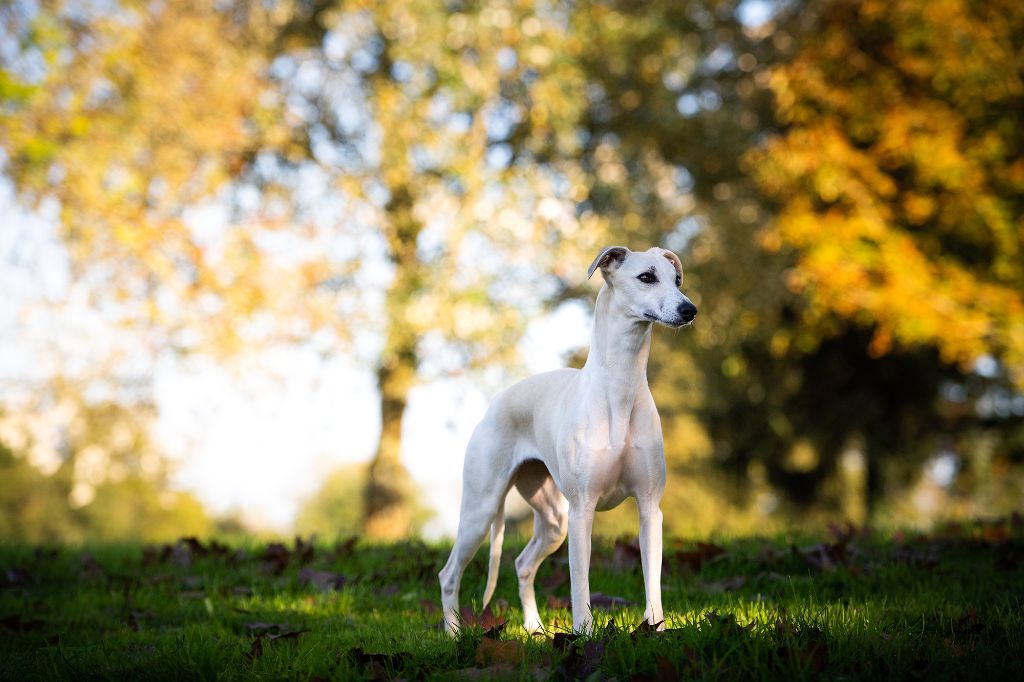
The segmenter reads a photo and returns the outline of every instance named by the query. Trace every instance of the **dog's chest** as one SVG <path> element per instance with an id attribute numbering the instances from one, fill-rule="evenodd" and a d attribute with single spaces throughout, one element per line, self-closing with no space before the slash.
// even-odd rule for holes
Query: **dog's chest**
<path id="1" fill-rule="evenodd" d="M 576 440 L 558 460 L 568 465 L 562 469 L 560 484 L 564 494 L 571 499 L 577 494 L 594 501 L 599 510 L 611 509 L 633 494 L 637 488 L 636 473 L 649 469 L 637 460 L 644 458 L 648 453 L 638 452 L 627 437 L 617 442 L 608 440 L 609 429 L 605 428 L 603 433 L 591 433 Z"/>

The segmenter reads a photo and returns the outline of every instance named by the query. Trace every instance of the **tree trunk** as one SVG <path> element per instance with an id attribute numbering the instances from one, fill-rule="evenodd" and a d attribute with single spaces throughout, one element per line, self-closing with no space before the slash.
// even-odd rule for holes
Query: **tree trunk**
<path id="1" fill-rule="evenodd" d="M 381 407 L 381 434 L 377 453 L 369 469 L 365 495 L 364 533 L 369 538 L 387 540 L 400 539 L 409 535 L 412 529 L 411 498 L 413 494 L 412 484 L 407 472 L 401 462 L 401 435 L 402 423 L 407 404 L 407 397 L 415 376 L 415 365 L 407 364 L 408 359 L 397 363 L 382 363 L 377 370 Z"/>
<path id="2" fill-rule="evenodd" d="M 377 373 L 381 405 L 381 435 L 377 453 L 369 469 L 365 498 L 364 534 L 371 539 L 392 540 L 407 537 L 413 529 L 414 489 L 411 480 L 401 462 L 401 430 L 409 392 L 415 383 L 418 367 L 417 341 L 419 333 L 406 321 L 406 314 L 423 285 L 424 273 L 416 248 L 417 238 L 422 226 L 412 213 L 414 200 L 406 183 L 391 188 L 391 198 L 386 207 L 388 223 L 384 228 L 391 260 L 395 267 L 394 279 L 387 293 L 384 310 L 387 323 L 386 338 Z"/>

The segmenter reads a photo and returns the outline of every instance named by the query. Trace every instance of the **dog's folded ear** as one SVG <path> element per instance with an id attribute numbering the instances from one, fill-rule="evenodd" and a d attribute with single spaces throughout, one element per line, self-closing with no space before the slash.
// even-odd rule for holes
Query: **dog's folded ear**
<path id="1" fill-rule="evenodd" d="M 615 271 L 624 261 L 630 250 L 620 246 L 611 246 L 603 249 L 591 264 L 588 270 L 588 279 L 590 279 L 597 268 L 599 267 L 605 272 Z"/>
<path id="2" fill-rule="evenodd" d="M 664 249 L 660 249 L 665 258 L 669 260 L 674 266 L 676 273 L 676 283 L 677 287 L 681 285 L 682 281 L 682 265 L 678 256 L 671 251 Z"/>

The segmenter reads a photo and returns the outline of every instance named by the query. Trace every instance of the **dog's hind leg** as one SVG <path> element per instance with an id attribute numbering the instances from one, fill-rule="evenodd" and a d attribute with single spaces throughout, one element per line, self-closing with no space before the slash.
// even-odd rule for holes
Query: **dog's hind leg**
<path id="1" fill-rule="evenodd" d="M 448 560 L 438 575 L 440 584 L 446 629 L 453 636 L 459 627 L 459 587 L 464 570 L 482 543 L 503 505 L 510 486 L 511 473 L 497 470 L 507 458 L 494 457 L 494 450 L 505 447 L 498 439 L 492 438 L 482 424 L 475 433 L 468 446 L 463 476 L 463 492 L 456 540 Z"/>
<path id="2" fill-rule="evenodd" d="M 559 548 L 565 539 L 568 525 L 568 503 L 555 484 L 544 464 L 538 460 L 528 460 L 518 470 L 514 478 L 514 483 L 518 491 L 534 509 L 534 531 L 533 536 L 515 562 L 523 611 L 524 627 L 528 633 L 543 631 L 543 625 L 540 619 L 536 602 L 534 584 L 537 570 L 544 559 Z"/>

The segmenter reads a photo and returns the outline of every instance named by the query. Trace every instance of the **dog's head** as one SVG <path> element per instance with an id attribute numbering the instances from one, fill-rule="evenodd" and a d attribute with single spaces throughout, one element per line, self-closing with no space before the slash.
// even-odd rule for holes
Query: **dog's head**
<path id="1" fill-rule="evenodd" d="M 589 267 L 588 280 L 599 267 L 605 281 L 625 303 L 626 314 L 637 319 L 660 323 L 673 328 L 678 328 L 692 323 L 697 313 L 697 307 L 679 289 L 682 283 L 682 267 L 679 258 L 670 251 L 656 247 L 643 252 L 633 252 L 621 245 L 604 248 Z"/>

